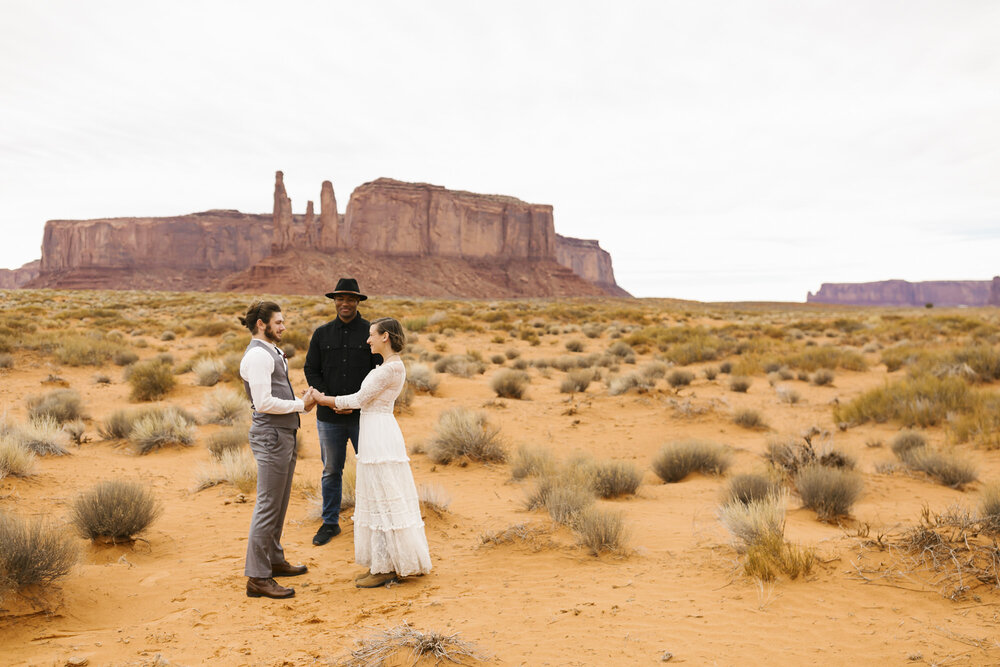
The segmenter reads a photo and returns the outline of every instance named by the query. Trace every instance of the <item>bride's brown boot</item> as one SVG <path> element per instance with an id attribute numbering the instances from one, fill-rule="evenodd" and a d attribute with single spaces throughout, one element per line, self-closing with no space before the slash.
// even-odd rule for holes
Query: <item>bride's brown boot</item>
<path id="1" fill-rule="evenodd" d="M 367 569 L 357 574 L 354 578 L 354 581 L 359 581 L 371 575 L 370 569 Z"/>
<path id="2" fill-rule="evenodd" d="M 382 587 L 389 583 L 398 580 L 395 572 L 371 574 L 369 576 L 355 582 L 356 587 L 361 588 L 371 588 Z"/>

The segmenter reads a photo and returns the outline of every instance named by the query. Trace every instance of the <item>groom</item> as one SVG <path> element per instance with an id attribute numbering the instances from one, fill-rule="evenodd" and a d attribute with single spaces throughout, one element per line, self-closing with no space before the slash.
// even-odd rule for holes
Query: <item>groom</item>
<path id="1" fill-rule="evenodd" d="M 373 355 L 367 343 L 370 324 L 357 310 L 359 302 L 368 298 L 361 293 L 357 280 L 350 278 L 341 278 L 332 292 L 326 294 L 335 304 L 337 317 L 316 329 L 311 339 L 304 366 L 304 370 L 309 386 L 328 396 L 350 395 L 357 392 L 368 373 L 383 360 L 379 355 Z M 323 465 L 321 484 L 323 505 L 322 510 L 323 523 L 313 539 L 313 545 L 322 546 L 340 533 L 339 516 L 341 507 L 342 479 L 348 440 L 353 445 L 354 451 L 358 452 L 359 412 L 351 410 L 337 410 L 320 405 L 317 410 L 317 425 Z"/>

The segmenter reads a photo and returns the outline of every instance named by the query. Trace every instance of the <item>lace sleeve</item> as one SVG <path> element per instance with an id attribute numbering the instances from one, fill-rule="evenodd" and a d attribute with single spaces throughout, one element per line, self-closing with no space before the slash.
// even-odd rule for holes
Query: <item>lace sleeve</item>
<path id="1" fill-rule="evenodd" d="M 338 409 L 363 409 L 375 402 L 387 402 L 391 406 L 396 397 L 399 382 L 405 371 L 402 364 L 394 363 L 389 365 L 384 364 L 371 371 L 364 380 L 359 391 L 354 394 L 335 397 L 335 404 Z"/>

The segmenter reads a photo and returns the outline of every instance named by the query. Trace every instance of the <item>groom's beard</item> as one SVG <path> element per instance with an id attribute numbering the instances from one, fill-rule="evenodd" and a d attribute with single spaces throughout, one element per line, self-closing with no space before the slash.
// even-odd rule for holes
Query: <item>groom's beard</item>
<path id="1" fill-rule="evenodd" d="M 272 329 L 270 325 L 267 325 L 264 332 L 265 337 L 270 341 L 274 343 L 280 342 L 281 338 L 281 334 L 277 333 Z"/>

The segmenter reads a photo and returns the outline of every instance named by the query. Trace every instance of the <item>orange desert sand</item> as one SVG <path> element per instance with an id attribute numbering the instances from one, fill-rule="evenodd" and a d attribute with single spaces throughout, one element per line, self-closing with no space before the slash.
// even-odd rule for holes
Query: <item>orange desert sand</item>
<path id="1" fill-rule="evenodd" d="M 13 345 L 11 367 L 0 371 L 0 405 L 10 425 L 27 421 L 26 397 L 51 391 L 53 374 L 82 395 L 90 440 L 66 456 L 39 456 L 33 476 L 0 479 L 0 510 L 24 517 L 46 517 L 68 532 L 73 499 L 101 480 L 120 478 L 148 483 L 164 511 L 134 544 L 94 544 L 79 537 L 80 560 L 69 573 L 44 589 L 8 593 L 0 604 L 0 663 L 7 665 L 297 665 L 345 662 L 356 641 L 405 623 L 422 632 L 456 633 L 497 665 L 608 665 L 678 663 L 693 665 L 856 664 L 998 664 L 997 613 L 1000 596 L 994 586 L 978 585 L 955 601 L 944 597 L 935 572 L 912 571 L 890 579 L 878 567 L 906 570 L 898 555 L 867 545 L 865 539 L 918 524 L 923 506 L 940 513 L 957 504 L 975 510 L 981 485 L 1000 476 L 1000 453 L 967 444 L 954 445 L 978 465 L 979 481 L 955 491 L 915 472 L 878 473 L 877 464 L 895 460 L 887 444 L 903 426 L 895 421 L 837 429 L 832 409 L 907 372 L 889 373 L 880 360 L 895 318 L 911 323 L 945 317 L 970 318 L 997 332 L 995 310 L 933 311 L 627 300 L 451 302 L 372 298 L 359 309 L 365 317 L 424 318 L 409 356 L 481 352 L 486 372 L 467 378 L 441 373 L 435 394 L 418 393 L 398 419 L 411 451 L 431 439 L 440 413 L 457 405 L 483 411 L 499 429 L 512 455 L 519 445 L 546 446 L 561 460 L 580 454 L 632 462 L 644 473 L 637 494 L 597 504 L 623 512 L 630 535 L 624 551 L 593 556 L 567 527 L 554 524 L 545 511 L 524 509 L 533 479 L 513 481 L 509 464 L 434 463 L 423 453 L 410 454 L 416 483 L 438 485 L 452 500 L 444 513 L 424 512 L 434 572 L 384 589 L 354 588 L 353 534 L 347 510 L 343 534 L 321 548 L 310 544 L 319 522 L 308 517 L 321 473 L 314 415 L 303 416 L 303 444 L 283 540 L 290 561 L 309 565 L 308 575 L 280 581 L 297 589 L 293 600 L 247 599 L 242 569 L 253 500 L 227 483 L 195 492 L 197 472 L 213 463 L 204 441 L 220 426 L 199 424 L 193 447 L 171 446 L 136 456 L 125 443 L 101 440 L 97 427 L 112 411 L 133 405 L 121 367 L 61 365 L 50 350 Z M 831 387 L 793 379 L 784 383 L 802 396 L 796 404 L 781 402 L 761 370 L 745 394 L 729 390 L 729 374 L 706 380 L 703 368 L 742 360 L 738 353 L 683 366 L 696 374 L 693 383 L 675 390 L 661 377 L 649 391 L 610 395 L 606 379 L 664 356 L 656 344 L 635 344 L 636 357 L 576 394 L 559 393 L 562 371 L 528 365 L 531 382 L 524 400 L 496 398 L 489 381 L 502 367 L 490 359 L 513 347 L 526 360 L 598 353 L 646 327 L 702 327 L 711 331 L 726 327 L 743 341 L 768 337 L 798 349 L 837 345 L 863 354 L 868 371 L 837 370 Z M 849 518 L 825 524 L 790 493 L 785 536 L 789 542 L 816 549 L 817 562 L 808 576 L 761 582 L 746 575 L 729 535 L 716 516 L 728 474 L 763 470 L 768 437 L 798 436 L 812 427 L 856 459 L 865 487 Z M 13 341 L 26 324 L 44 331 L 115 336 L 144 360 L 167 351 L 177 367 L 197 353 L 214 353 L 223 336 L 196 335 L 198 321 L 220 322 L 243 341 L 235 318 L 253 297 L 234 295 L 22 291 L 4 293 L 3 329 Z M 734 451 L 727 476 L 690 475 L 678 483 L 663 484 L 649 467 L 657 451 L 668 442 L 693 438 L 723 443 Z M 280 297 L 288 324 L 306 340 L 313 327 L 335 315 L 331 304 L 321 297 Z M 199 416 L 209 393 L 190 371 L 177 374 L 177 386 L 156 405 L 177 405 Z M 521 523 L 539 530 L 532 540 L 485 545 L 481 536 Z M 760 411 L 767 430 L 741 429 L 731 418 L 740 407 Z M 922 430 L 934 446 L 951 446 L 946 425 Z M 832 323 L 845 317 L 882 333 L 844 332 Z M 772 331 L 815 322 L 798 342 Z M 306 388 L 300 357 L 291 374 L 297 393 Z M 595 339 L 579 333 L 589 323 L 600 327 Z M 583 352 L 566 352 L 570 339 L 582 340 Z M 945 334 L 926 343 L 938 347 L 952 343 Z M 404 650 L 388 664 L 411 664 Z M 94 383 L 98 372 L 110 376 L 110 384 Z M 160 340 L 166 329 L 176 331 L 175 340 Z M 97 300 L 103 316 L 85 310 Z"/>

